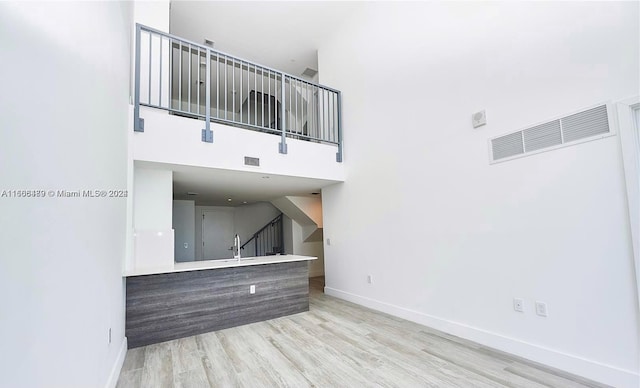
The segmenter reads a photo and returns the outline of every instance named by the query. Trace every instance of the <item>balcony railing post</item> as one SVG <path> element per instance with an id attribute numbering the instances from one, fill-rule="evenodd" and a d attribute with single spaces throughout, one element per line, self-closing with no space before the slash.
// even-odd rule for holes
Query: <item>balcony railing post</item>
<path id="1" fill-rule="evenodd" d="M 135 56 L 135 65 L 134 108 L 134 132 L 144 132 L 144 119 L 140 118 L 140 69 L 141 35 L 141 25 L 136 22 L 136 33 Z M 148 48 L 151 50 L 151 47 Z"/>
<path id="2" fill-rule="evenodd" d="M 338 121 L 337 125 L 338 145 L 338 151 L 336 155 L 336 161 L 340 163 L 343 161 L 343 142 L 342 119 L 342 103 L 341 92 L 337 91 L 337 113 Z"/>
<path id="3" fill-rule="evenodd" d="M 286 120 L 285 115 L 286 111 L 285 80 L 285 73 L 281 73 L 281 133 L 281 143 L 279 143 L 279 152 L 282 154 L 287 154 L 286 133 Z"/>
<path id="4" fill-rule="evenodd" d="M 206 102 L 205 113 L 205 127 L 202 131 L 202 141 L 204 142 L 213 143 L 213 135 L 212 131 L 210 127 L 211 119 L 211 100 L 210 102 L 211 94 L 211 73 L 210 69 L 211 63 L 211 52 L 208 48 L 206 51 L 206 73 L 205 98 Z M 200 64 L 198 62 L 198 68 L 200 68 Z"/>

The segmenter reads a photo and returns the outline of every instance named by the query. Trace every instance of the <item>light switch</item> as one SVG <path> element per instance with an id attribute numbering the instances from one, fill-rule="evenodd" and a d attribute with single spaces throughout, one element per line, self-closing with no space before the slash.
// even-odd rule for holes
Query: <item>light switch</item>
<path id="1" fill-rule="evenodd" d="M 548 314 L 547 305 L 546 303 L 540 301 L 536 301 L 535 304 L 536 310 L 536 314 L 543 317 L 547 317 Z"/>

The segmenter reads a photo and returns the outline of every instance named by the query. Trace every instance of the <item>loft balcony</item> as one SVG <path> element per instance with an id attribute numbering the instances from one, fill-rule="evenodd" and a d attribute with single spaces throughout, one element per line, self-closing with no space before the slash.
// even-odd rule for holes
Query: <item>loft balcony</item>
<path id="1" fill-rule="evenodd" d="M 246 169 L 247 163 L 235 165 L 228 160 L 241 160 L 243 156 L 267 161 L 268 165 L 259 165 L 273 173 L 343 181 L 343 146 L 341 120 L 341 92 L 309 81 L 139 24 L 136 28 L 135 72 L 133 120 L 133 160 L 230 169 Z"/>

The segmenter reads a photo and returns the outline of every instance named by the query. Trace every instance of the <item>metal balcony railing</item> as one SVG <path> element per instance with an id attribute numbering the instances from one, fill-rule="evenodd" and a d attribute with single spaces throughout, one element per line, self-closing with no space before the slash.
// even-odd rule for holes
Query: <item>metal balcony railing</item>
<path id="1" fill-rule="evenodd" d="M 281 136 L 279 153 L 287 154 L 286 138 L 292 138 L 337 145 L 336 161 L 342 162 L 341 97 L 340 91 L 281 72 L 145 26 L 136 24 L 134 130 L 144 132 L 144 121 L 140 116 L 140 106 L 152 107 L 205 121 L 205 127 L 202 131 L 202 141 L 213 142 L 213 134 L 210 127 L 211 121 L 238 127 L 270 133 Z"/>

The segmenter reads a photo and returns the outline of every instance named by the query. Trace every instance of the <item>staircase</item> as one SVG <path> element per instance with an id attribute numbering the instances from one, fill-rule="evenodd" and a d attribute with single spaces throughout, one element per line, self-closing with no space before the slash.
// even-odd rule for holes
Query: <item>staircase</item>
<path id="1" fill-rule="evenodd" d="M 322 207 L 322 200 L 320 196 L 286 196 L 271 201 L 271 203 L 285 215 L 285 228 L 291 228 L 291 234 L 286 236 L 287 252 L 295 255 L 312 256 L 318 257 L 318 260 L 309 261 L 309 276 L 320 276 L 324 275 L 324 255 L 323 232 Z"/>
<path id="2" fill-rule="evenodd" d="M 303 228 L 303 242 L 318 242 L 323 240 L 322 217 L 322 203 L 320 198 L 316 197 L 286 196 L 271 201 L 272 204 L 288 217 L 298 223 Z"/>
<path id="3" fill-rule="evenodd" d="M 245 251 L 241 254 L 246 257 L 265 256 L 280 254 L 285 254 L 284 245 L 283 222 L 283 214 L 281 214 L 269 222 L 259 230 L 247 241 L 241 246 L 241 250 Z"/>

